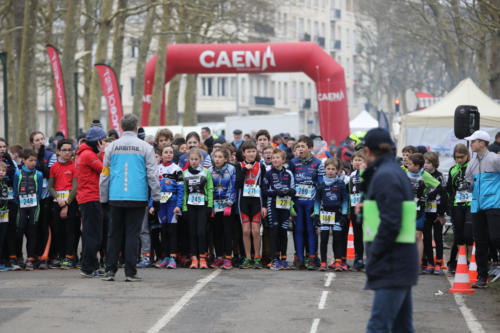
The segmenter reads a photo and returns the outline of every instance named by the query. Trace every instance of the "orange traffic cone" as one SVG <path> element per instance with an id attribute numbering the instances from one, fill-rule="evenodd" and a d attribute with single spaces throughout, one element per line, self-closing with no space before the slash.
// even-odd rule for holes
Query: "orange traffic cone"
<path id="1" fill-rule="evenodd" d="M 449 289 L 449 293 L 457 293 L 472 294 L 475 292 L 471 287 L 469 279 L 469 274 L 467 266 L 466 252 L 464 244 L 459 247 L 459 256 L 457 264 L 453 287 Z"/>
<path id="2" fill-rule="evenodd" d="M 477 272 L 477 266 L 475 256 L 476 246 L 475 248 L 475 243 L 474 243 L 472 251 L 471 258 L 469 266 L 469 278 L 471 283 L 475 283 L 477 280 L 478 273 Z"/>
<path id="3" fill-rule="evenodd" d="M 355 258 L 354 237 L 352 225 L 352 221 L 351 220 L 349 227 L 348 237 L 347 248 L 347 259 L 355 259 Z"/>

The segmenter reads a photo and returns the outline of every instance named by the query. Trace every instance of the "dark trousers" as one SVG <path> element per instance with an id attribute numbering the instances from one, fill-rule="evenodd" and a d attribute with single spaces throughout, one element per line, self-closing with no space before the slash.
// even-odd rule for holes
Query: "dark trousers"
<path id="1" fill-rule="evenodd" d="M 161 251 L 161 256 L 164 257 L 172 256 L 177 254 L 177 238 L 178 232 L 177 227 L 178 223 L 161 223 L 161 246 L 160 244 Z"/>
<path id="2" fill-rule="evenodd" d="M 189 231 L 189 236 L 190 250 L 191 256 L 198 256 L 196 255 L 205 256 L 208 250 L 207 239 L 207 218 L 208 212 L 207 207 L 203 206 L 194 206 L 190 205 L 185 213 L 185 218 L 187 222 Z"/>
<path id="3" fill-rule="evenodd" d="M 51 236 L 50 250 L 49 254 L 52 254 L 55 248 L 54 243 L 54 226 L 52 222 L 52 211 L 51 213 L 52 207 L 53 199 L 50 197 L 40 200 L 39 205 L 39 216 L 37 226 L 38 226 L 37 243 L 37 256 L 41 256 L 44 254 L 46 247 L 50 244 L 48 243 L 49 237 L 50 232 L 52 237 Z"/>
<path id="4" fill-rule="evenodd" d="M 476 242 L 476 254 L 478 277 L 487 278 L 488 272 L 488 254 L 490 246 L 490 241 L 497 250 L 500 249 L 500 209 L 493 209 L 476 212 L 478 213 L 472 213 L 474 242 Z"/>
<path id="5" fill-rule="evenodd" d="M 443 235 L 442 237 L 443 228 L 440 222 L 435 222 L 437 215 L 436 213 L 426 213 L 426 219 L 424 223 L 424 232 L 423 237 L 424 249 L 424 253 L 427 260 L 427 264 L 433 266 L 438 263 L 434 263 L 434 255 L 432 243 L 433 237 L 435 242 L 436 248 L 436 260 L 443 260 Z"/>
<path id="6" fill-rule="evenodd" d="M 75 233 L 76 215 L 76 211 L 78 208 L 75 201 L 68 206 L 68 213 L 66 219 L 60 219 L 60 213 L 61 209 L 57 202 L 53 202 L 53 222 L 54 228 L 52 231 L 53 239 L 52 241 L 55 245 L 55 255 L 60 258 L 63 257 L 73 258 L 75 255 Z"/>
<path id="7" fill-rule="evenodd" d="M 8 224 L 6 241 L 7 243 L 7 252 L 10 259 L 14 259 L 17 257 L 22 257 L 22 252 L 19 251 L 18 239 L 17 232 L 17 221 L 18 207 L 14 200 L 9 200 L 8 204 L 9 214 L 9 220 Z"/>
<path id="8" fill-rule="evenodd" d="M 470 211 L 470 206 L 454 206 L 452 209 L 452 214 L 453 228 L 455 240 L 458 245 L 473 245 L 472 224 L 472 219 Z"/>
<path id="9" fill-rule="evenodd" d="M 364 254 L 363 228 L 362 220 L 358 218 L 359 217 L 355 214 L 354 209 L 351 209 L 351 215 L 350 213 L 352 224 L 354 237 L 354 241 L 355 255 L 356 259 L 363 260 Z"/>
<path id="10" fill-rule="evenodd" d="M 131 277 L 137 274 L 136 266 L 137 262 L 137 255 L 139 247 L 138 238 L 139 240 L 139 233 L 144 217 L 144 207 L 128 207 L 112 206 L 111 204 L 110 209 L 111 217 L 108 235 L 107 260 L 107 270 L 116 273 L 119 256 L 122 246 L 122 241 L 125 234 L 125 249 L 124 253 L 125 263 L 125 275 Z"/>
<path id="11" fill-rule="evenodd" d="M 97 258 L 97 254 L 101 248 L 103 227 L 103 215 L 101 203 L 96 201 L 92 201 L 80 205 L 80 210 L 82 218 L 82 271 L 89 274 L 93 272 L 99 268 L 99 264 Z"/>
<path id="12" fill-rule="evenodd" d="M 217 257 L 227 256 L 231 256 L 232 252 L 232 228 L 233 220 L 232 216 L 226 216 L 221 212 L 215 214 L 213 221 L 214 223 L 214 239 L 216 254 Z"/>
<path id="13" fill-rule="evenodd" d="M 413 333 L 414 331 L 412 317 L 412 302 L 411 287 L 405 288 L 387 288 L 374 290 L 375 292 L 371 315 L 367 327 L 367 333 Z"/>
<path id="14" fill-rule="evenodd" d="M 23 235 L 26 235 L 27 241 L 27 255 L 30 260 L 37 260 L 37 244 L 39 207 L 37 205 L 36 207 L 20 208 L 18 211 L 17 234 L 18 244 L 22 250 Z"/>
<path id="15" fill-rule="evenodd" d="M 330 232 L 331 231 L 333 239 L 332 242 L 332 248 L 335 259 L 343 259 L 345 251 L 344 250 L 345 246 L 344 244 L 345 236 L 344 238 L 345 233 L 344 230 L 329 230 L 333 228 L 330 227 L 326 230 L 320 230 L 320 237 L 321 239 L 320 246 L 321 262 L 327 262 L 327 251 Z M 321 228 L 324 229 L 324 227 Z"/>

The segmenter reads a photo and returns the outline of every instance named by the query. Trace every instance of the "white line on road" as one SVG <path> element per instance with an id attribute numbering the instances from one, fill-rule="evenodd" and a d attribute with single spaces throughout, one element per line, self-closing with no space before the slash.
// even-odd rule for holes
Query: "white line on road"
<path id="1" fill-rule="evenodd" d="M 318 309 L 322 310 L 323 309 L 325 308 L 325 305 L 327 297 L 329 292 L 327 291 L 323 291 L 318 305 Z"/>
<path id="2" fill-rule="evenodd" d="M 221 270 L 215 270 L 214 272 L 207 276 L 199 280 L 196 285 L 185 293 L 167 312 L 164 316 L 157 321 L 155 325 L 150 328 L 146 333 L 157 333 L 167 325 L 176 315 L 190 300 L 193 297 L 207 284 L 212 280 L 219 274 L 220 274 Z"/>
<path id="3" fill-rule="evenodd" d="M 310 331 L 310 333 L 316 333 L 320 322 L 320 319 L 319 318 L 315 318 L 313 321 Z"/>
<path id="4" fill-rule="evenodd" d="M 331 272 L 330 273 L 326 273 L 326 280 L 324 285 L 325 287 L 329 287 L 331 284 L 331 283 L 336 276 L 335 273 Z"/>
<path id="5" fill-rule="evenodd" d="M 469 308 L 466 306 L 464 297 L 460 294 L 454 294 L 455 301 L 457 304 L 471 333 L 485 333 L 485 332 L 480 323 Z M 453 286 L 453 278 L 448 276 L 448 280 L 451 286 Z"/>

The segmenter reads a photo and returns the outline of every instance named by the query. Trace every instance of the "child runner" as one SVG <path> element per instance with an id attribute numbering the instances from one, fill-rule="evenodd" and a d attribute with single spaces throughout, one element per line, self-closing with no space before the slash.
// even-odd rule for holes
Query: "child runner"
<path id="1" fill-rule="evenodd" d="M 267 145 L 263 150 L 262 155 L 262 160 L 261 162 L 265 164 L 266 170 L 267 171 L 271 170 L 272 166 L 272 155 L 275 148 L 271 145 Z"/>
<path id="2" fill-rule="evenodd" d="M 43 186 L 43 174 L 35 169 L 38 155 L 32 150 L 28 149 L 24 151 L 23 166 L 16 173 L 14 177 L 14 197 L 19 206 L 18 217 L 18 240 L 22 246 L 22 236 L 25 235 L 27 239 L 27 259 L 25 265 L 25 270 L 33 270 L 37 254 L 37 229 L 40 210 L 40 203 Z"/>
<path id="3" fill-rule="evenodd" d="M 177 215 L 181 214 L 181 210 L 183 203 L 184 191 L 184 187 L 182 171 L 178 165 L 172 162 L 174 155 L 174 151 L 171 145 L 167 145 L 162 149 L 161 158 L 162 162 L 159 166 L 158 172 L 161 192 L 160 209 L 157 213 L 159 222 L 161 225 L 161 251 L 156 255 L 164 257 L 156 267 L 161 268 L 166 267 L 170 269 L 176 269 L 177 241 Z M 150 214 L 155 214 L 151 199 L 151 201 Z"/>
<path id="4" fill-rule="evenodd" d="M 341 261 L 344 254 L 344 234 L 343 230 L 349 226 L 344 221 L 348 211 L 348 193 L 344 181 L 337 176 L 338 173 L 339 161 L 335 159 L 327 159 L 324 166 L 325 172 L 325 176 L 318 185 L 315 202 L 314 210 L 314 214 L 319 222 L 321 233 L 320 251 L 321 257 L 321 263 L 320 270 L 324 271 L 327 270 L 327 249 L 330 231 L 331 230 L 333 234 L 332 248 L 334 253 L 335 261 L 334 269 L 337 271 L 347 271 L 347 265 Z"/>
<path id="5" fill-rule="evenodd" d="M 242 153 L 244 160 L 236 165 L 237 178 L 236 179 L 236 186 L 239 192 L 239 203 L 240 217 L 242 225 L 243 240 L 245 251 L 245 258 L 239 268 L 245 269 L 253 267 L 257 269 L 262 268 L 261 259 L 261 239 L 260 235 L 261 217 L 267 216 L 267 209 L 261 204 L 265 201 L 261 187 L 266 171 L 264 164 L 259 162 L 258 152 L 255 143 L 249 141 L 243 143 L 240 149 Z M 254 260 L 253 265 L 251 259 L 251 236 L 253 237 L 254 253 Z"/>
<path id="6" fill-rule="evenodd" d="M 75 200 L 77 188 L 76 172 L 76 168 L 72 158 L 73 149 L 71 140 L 63 139 L 58 142 L 57 147 L 58 161 L 50 168 L 49 191 L 54 199 L 52 213 L 53 211 L 54 229 L 54 238 L 60 267 L 64 269 L 69 269 L 73 267 L 74 261 L 76 212 L 78 208 Z"/>
<path id="7" fill-rule="evenodd" d="M 413 146 L 409 145 L 411 146 L 407 146 L 402 149 L 402 162 L 403 162 L 402 166 L 401 166 L 403 170 L 407 171 L 407 165 L 410 154 L 411 155 L 418 152 L 417 148 Z"/>
<path id="8" fill-rule="evenodd" d="M 297 254 L 297 259 L 294 265 L 297 268 L 302 268 L 305 262 L 308 270 L 315 270 L 315 255 L 317 247 L 317 237 L 314 222 L 312 216 L 314 209 L 314 203 L 316 195 L 316 186 L 323 181 L 324 171 L 322 163 L 319 159 L 312 156 L 313 140 L 306 136 L 301 136 L 296 145 L 299 157 L 291 160 L 289 164 L 289 169 L 294 174 L 296 194 L 295 199 L 295 208 L 297 215 L 295 218 L 295 228 L 294 232 L 295 242 L 295 247 Z M 305 241 L 307 242 L 309 251 L 307 261 L 304 261 L 304 257 Z M 307 239 L 304 240 L 304 231 L 307 231 Z"/>
<path id="9" fill-rule="evenodd" d="M 264 148 L 270 145 L 270 139 L 271 139 L 270 135 L 268 131 L 264 129 L 261 129 L 256 133 L 255 138 L 257 146 L 257 150 L 261 155 L 263 152 Z"/>
<path id="10" fill-rule="evenodd" d="M 200 137 L 197 132 L 189 132 L 186 137 L 186 144 L 188 150 L 195 148 L 199 149 L 202 155 L 202 160 L 201 165 L 205 168 L 210 168 L 212 165 L 211 156 L 204 150 L 200 149 Z M 186 170 L 189 165 L 189 157 L 191 153 L 187 152 L 179 157 L 179 163 L 178 163 L 182 170 Z M 182 146 L 178 150 L 183 151 Z"/>
<path id="11" fill-rule="evenodd" d="M 364 268 L 363 258 L 364 254 L 363 234 L 362 221 L 355 213 L 355 209 L 356 205 L 360 204 L 362 200 L 362 195 L 360 185 L 362 172 L 367 168 L 366 158 L 363 151 L 361 150 L 354 153 L 352 161 L 353 171 L 350 176 L 349 188 L 350 200 L 350 218 L 352 222 L 354 237 L 355 258 L 354 260 L 353 269 L 358 271 Z"/>
<path id="12" fill-rule="evenodd" d="M 191 259 L 190 269 L 194 269 L 198 268 L 198 255 L 199 257 L 199 268 L 205 269 L 208 268 L 206 260 L 208 248 L 207 241 L 207 218 L 211 213 L 213 205 L 213 184 L 211 175 L 209 171 L 201 166 L 203 156 L 201 150 L 197 148 L 193 148 L 188 152 L 189 161 L 189 165 L 183 173 L 184 183 L 183 212 L 185 212 L 185 219 L 188 224 Z"/>
<path id="13" fill-rule="evenodd" d="M 213 167 L 211 172 L 214 189 L 214 197 L 213 218 L 215 233 L 214 239 L 216 255 L 217 257 L 214 263 L 213 267 L 221 267 L 225 269 L 232 269 L 232 250 L 233 246 L 232 241 L 233 236 L 232 225 L 233 221 L 232 210 L 233 205 L 236 199 L 236 170 L 234 166 L 228 163 L 230 157 L 228 150 L 214 148 L 213 155 Z"/>
<path id="14" fill-rule="evenodd" d="M 293 173 L 283 166 L 286 162 L 286 152 L 280 149 L 274 149 L 272 153 L 272 169 L 268 172 L 266 172 L 263 184 L 263 190 L 267 200 L 268 221 L 270 237 L 271 270 L 289 269 L 287 259 L 287 231 L 290 217 L 291 199 L 295 194 Z"/>
<path id="15" fill-rule="evenodd" d="M 3 253 L 4 245 L 8 229 L 9 218 L 8 201 L 8 187 L 4 180 L 7 172 L 7 166 L 4 162 L 0 161 L 0 271 L 8 271 L 9 269 L 3 262 L 4 258 Z"/>

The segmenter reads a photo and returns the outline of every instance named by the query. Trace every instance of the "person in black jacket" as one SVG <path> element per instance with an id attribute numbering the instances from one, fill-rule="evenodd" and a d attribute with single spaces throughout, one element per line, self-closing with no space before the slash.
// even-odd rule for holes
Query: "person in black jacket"
<path id="1" fill-rule="evenodd" d="M 366 223 L 369 214 L 377 214 L 380 221 L 379 225 L 372 240 L 365 237 L 367 258 L 366 269 L 367 280 L 366 288 L 375 290 L 371 316 L 367 326 L 367 332 L 414 332 L 412 318 L 412 302 L 411 287 L 417 284 L 418 272 L 418 254 L 415 239 L 411 237 L 415 232 L 414 219 L 405 235 L 409 235 L 412 241 L 404 241 L 399 240 L 402 233 L 403 215 L 403 203 L 410 204 L 411 214 L 416 215 L 416 207 L 411 203 L 414 199 L 412 188 L 407 176 L 395 160 L 393 143 L 388 132 L 380 128 L 370 130 L 366 135 L 364 150 L 369 164 L 363 175 L 363 185 L 366 195 L 363 205 L 363 215 Z M 375 203 L 378 211 L 368 211 L 368 203 Z"/>
<path id="2" fill-rule="evenodd" d="M 497 132 L 495 136 L 495 141 L 487 147 L 490 152 L 499 153 L 500 151 L 500 132 Z"/>

